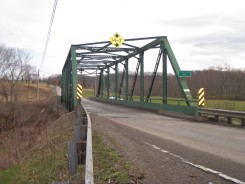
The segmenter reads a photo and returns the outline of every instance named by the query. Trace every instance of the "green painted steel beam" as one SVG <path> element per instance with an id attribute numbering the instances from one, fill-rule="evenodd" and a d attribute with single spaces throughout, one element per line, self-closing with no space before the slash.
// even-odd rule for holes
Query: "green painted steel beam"
<path id="1" fill-rule="evenodd" d="M 116 64 L 115 67 L 115 98 L 117 101 L 118 95 L 118 64 Z"/>
<path id="2" fill-rule="evenodd" d="M 116 62 L 112 64 L 108 64 L 108 66 L 112 66 L 116 63 L 120 63 L 125 60 L 135 56 L 141 53 L 142 52 L 143 52 L 150 49 L 151 48 L 156 46 L 160 44 L 163 40 L 162 36 L 161 38 L 157 38 L 157 39 L 151 42 L 140 48 L 140 50 L 138 50 L 128 55 L 123 58 L 116 61 L 114 61 Z"/>
<path id="3" fill-rule="evenodd" d="M 125 65 L 123 71 L 121 75 L 121 79 L 120 84 L 118 97 L 120 98 L 121 94 L 122 94 L 122 90 L 125 76 Z"/>
<path id="4" fill-rule="evenodd" d="M 100 73 L 99 80 L 97 88 L 97 93 L 96 97 L 100 97 L 101 96 L 102 84 L 102 75 L 103 73 L 101 68 Z"/>
<path id="5" fill-rule="evenodd" d="M 78 64 L 82 63 L 85 64 L 98 64 L 96 63 L 100 64 L 103 63 L 104 64 L 108 63 L 112 63 L 116 61 L 106 60 L 98 60 L 84 59 L 80 60 L 82 59 L 77 59 Z"/>
<path id="6" fill-rule="evenodd" d="M 134 92 L 135 87 L 137 78 L 138 77 L 138 73 L 140 65 L 140 60 L 139 58 L 137 63 L 135 72 L 132 85 L 131 89 L 130 98 L 131 99 L 132 99 Z"/>
<path id="7" fill-rule="evenodd" d="M 105 88 L 104 81 L 105 83 L 104 76 L 104 70 L 103 69 L 99 70 L 101 71 L 101 94 L 100 95 L 103 99 L 104 95 L 104 88 L 105 90 L 104 86 Z"/>
<path id="8" fill-rule="evenodd" d="M 87 58 L 92 59 L 97 59 L 99 60 L 102 59 L 100 60 L 105 59 L 117 59 L 122 58 L 125 56 L 110 55 L 94 55 L 79 53 L 77 53 L 76 56 L 77 57 Z"/>
<path id="9" fill-rule="evenodd" d="M 157 112 L 162 110 L 166 112 L 171 112 L 193 116 L 197 116 L 198 112 L 198 107 L 192 106 L 184 106 L 167 104 L 155 103 L 150 103 L 135 101 L 117 100 L 102 98 L 96 98 L 96 100 L 105 102 L 109 102 L 109 103 L 125 105 L 134 107 L 138 107 L 148 109 L 156 110 Z"/>
<path id="10" fill-rule="evenodd" d="M 148 91 L 146 98 L 146 102 L 148 102 L 151 95 L 151 94 L 153 87 L 154 83 L 157 73 L 158 68 L 160 61 L 163 51 L 162 47 L 161 49 L 160 47 L 159 51 L 155 65 L 151 80 Z"/>
<path id="11" fill-rule="evenodd" d="M 125 92 L 126 100 L 128 100 L 129 93 L 128 82 L 128 73 L 129 75 L 128 68 L 128 59 L 126 59 L 125 64 L 125 75 L 126 73 L 125 82 Z"/>
<path id="12" fill-rule="evenodd" d="M 67 69 L 68 84 L 67 86 L 68 88 L 68 100 L 67 98 L 68 102 L 68 109 L 69 111 L 73 111 L 74 103 L 72 93 L 73 95 L 72 82 L 72 63 L 71 58 L 67 64 L 68 71 Z"/>
<path id="13" fill-rule="evenodd" d="M 78 44 L 73 44 L 72 46 L 77 49 L 78 48 L 81 46 L 95 45 L 104 44 L 110 45 L 112 44 L 108 41 L 104 41 L 100 42 L 94 42 L 90 43 Z M 148 37 L 138 38 L 128 39 L 124 39 L 125 42 L 130 41 L 135 41 L 146 40 L 153 39 L 164 38 L 168 38 L 165 36 L 155 36 L 153 37 Z"/>
<path id="14" fill-rule="evenodd" d="M 192 98 L 189 88 L 185 79 L 186 78 L 180 78 L 178 75 L 178 74 L 180 70 L 180 68 L 174 54 L 170 45 L 167 39 L 168 38 L 165 38 L 163 39 L 165 48 L 166 48 L 167 54 L 173 69 L 178 82 L 181 89 L 182 93 L 184 96 L 186 100 L 187 105 L 190 106 L 190 101 Z"/>
<path id="15" fill-rule="evenodd" d="M 144 102 L 144 52 L 140 53 L 140 101 L 143 102 Z"/>
<path id="16" fill-rule="evenodd" d="M 76 55 L 76 51 L 72 46 L 71 49 L 71 55 L 72 73 L 71 71 L 72 75 L 72 95 L 73 107 L 71 107 L 72 109 L 73 111 L 77 105 L 77 86 L 78 82 L 77 71 L 77 66 Z"/>
<path id="17" fill-rule="evenodd" d="M 110 67 L 108 67 L 107 70 L 107 81 L 106 85 L 107 89 L 107 97 L 109 100 L 110 92 Z"/>
<path id="18" fill-rule="evenodd" d="M 167 104 L 167 99 L 168 95 L 167 90 L 168 92 L 167 87 L 168 87 L 167 80 L 168 75 L 167 72 L 167 52 L 165 48 L 163 48 L 162 64 L 162 94 L 163 104 Z"/>
<path id="19" fill-rule="evenodd" d="M 134 48 L 118 47 L 120 48 L 110 47 L 97 47 L 85 46 L 81 46 L 76 48 L 79 50 L 83 50 L 90 51 L 89 53 L 105 53 L 112 52 L 127 51 L 135 51 L 135 49 Z M 89 52 L 84 52 L 87 53 Z"/>

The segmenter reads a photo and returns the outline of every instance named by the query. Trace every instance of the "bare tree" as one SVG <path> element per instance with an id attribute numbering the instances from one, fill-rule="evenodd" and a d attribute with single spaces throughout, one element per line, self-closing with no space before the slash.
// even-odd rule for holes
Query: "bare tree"
<path id="1" fill-rule="evenodd" d="M 6 51 L 7 49 L 5 45 L 0 45 L 0 79 L 3 77 L 4 73 L 5 70 L 7 66 L 6 61 L 6 56 L 7 52 Z"/>
<path id="2" fill-rule="evenodd" d="M 6 91 L 7 85 L 6 87 L 6 82 L 8 83 L 10 91 L 10 102 L 13 103 L 13 95 L 14 89 L 16 85 L 21 78 L 23 76 L 25 67 L 30 59 L 30 57 L 29 53 L 22 49 L 3 46 L 1 46 L 0 49 L 0 69 L 0 74 L 2 86 L 2 91 Z M 8 99 L 8 98 L 9 97 L 5 98 Z"/>
<path id="3" fill-rule="evenodd" d="M 28 86 L 32 81 L 36 80 L 37 76 L 37 73 L 36 68 L 28 64 L 27 64 L 25 65 L 24 65 L 23 69 L 22 82 L 24 82 L 28 83 Z"/>
<path id="4" fill-rule="evenodd" d="M 6 58 L 8 54 L 7 49 L 8 48 L 4 45 L 0 45 L 0 94 L 7 102 L 8 100 L 8 92 L 6 82 L 7 84 L 6 80 L 7 82 L 7 77 L 5 75 L 5 71 L 8 65 L 7 66 L 7 62 Z"/>

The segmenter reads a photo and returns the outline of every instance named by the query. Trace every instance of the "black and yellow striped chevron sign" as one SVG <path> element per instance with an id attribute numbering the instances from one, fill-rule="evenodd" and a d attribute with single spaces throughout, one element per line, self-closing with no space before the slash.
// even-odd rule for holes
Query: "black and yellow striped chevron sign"
<path id="1" fill-rule="evenodd" d="M 82 87 L 79 83 L 77 86 L 77 99 L 81 99 L 82 97 Z"/>
<path id="2" fill-rule="evenodd" d="M 205 93 L 204 88 L 200 88 L 198 92 L 198 103 L 199 107 L 203 107 L 205 104 L 205 96 L 204 98 Z"/>

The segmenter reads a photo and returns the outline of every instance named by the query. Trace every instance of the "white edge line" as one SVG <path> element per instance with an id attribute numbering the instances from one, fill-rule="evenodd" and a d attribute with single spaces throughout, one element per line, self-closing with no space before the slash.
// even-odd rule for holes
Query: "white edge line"
<path id="1" fill-rule="evenodd" d="M 162 149 L 161 148 L 147 142 L 145 142 L 145 144 L 150 146 L 154 149 L 158 150 L 162 152 L 170 155 L 177 158 L 181 159 L 181 161 L 185 163 L 200 169 L 206 172 L 207 172 L 218 175 L 218 176 L 222 178 L 233 182 L 237 184 L 245 184 L 245 182 L 239 180 L 235 178 L 233 178 L 224 174 L 221 172 L 205 167 L 204 166 L 195 164 L 189 161 L 184 159 L 184 158 L 174 154 L 166 150 Z"/>

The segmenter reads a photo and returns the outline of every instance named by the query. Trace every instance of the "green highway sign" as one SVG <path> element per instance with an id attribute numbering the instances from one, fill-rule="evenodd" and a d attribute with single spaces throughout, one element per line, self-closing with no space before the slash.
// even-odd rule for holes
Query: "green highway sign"
<path id="1" fill-rule="evenodd" d="M 179 71 L 178 76 L 181 77 L 191 77 L 191 71 Z"/>

